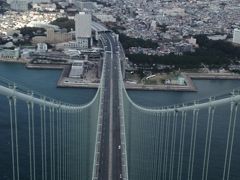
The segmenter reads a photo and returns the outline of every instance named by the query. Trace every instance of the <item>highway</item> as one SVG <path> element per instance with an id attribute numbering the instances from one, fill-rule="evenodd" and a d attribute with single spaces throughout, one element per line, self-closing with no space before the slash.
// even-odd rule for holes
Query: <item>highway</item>
<path id="1" fill-rule="evenodd" d="M 104 85 L 104 90 L 103 107 L 102 114 L 103 112 L 102 131 L 100 150 L 100 158 L 99 175 L 98 180 L 121 180 L 122 178 L 121 150 L 120 127 L 119 99 L 119 93 L 118 86 L 119 78 L 118 69 L 121 67 L 118 67 L 118 53 L 117 55 L 118 48 L 118 44 L 111 32 L 102 34 L 104 41 L 103 43 L 105 47 L 106 69 L 104 76 L 105 76 Z"/>

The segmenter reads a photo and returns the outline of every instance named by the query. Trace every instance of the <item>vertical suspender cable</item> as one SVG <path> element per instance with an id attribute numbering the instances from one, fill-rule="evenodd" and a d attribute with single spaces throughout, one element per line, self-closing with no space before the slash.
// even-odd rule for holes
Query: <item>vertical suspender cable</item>
<path id="1" fill-rule="evenodd" d="M 41 104 L 40 109 L 40 121 L 41 125 L 40 123 L 41 128 L 40 126 L 41 132 L 41 160 L 42 170 L 41 168 L 42 174 L 42 180 L 44 180 L 44 153 L 43 140 L 44 142 L 43 137 L 43 108 Z"/>
<path id="2" fill-rule="evenodd" d="M 34 104 L 35 103 L 31 102 L 31 117 L 32 133 L 32 154 L 33 158 L 32 156 L 33 162 L 33 179 L 36 180 L 36 170 L 35 165 L 36 167 L 35 156 L 35 125 L 34 120 L 35 122 L 34 115 Z"/>
<path id="3" fill-rule="evenodd" d="M 80 132 L 79 134 L 80 130 L 80 119 L 81 121 L 80 116 L 80 110 L 77 110 L 77 126 L 76 124 L 77 128 L 77 134 L 76 132 L 77 136 L 77 161 L 78 159 L 77 164 L 77 178 L 80 178 Z"/>
<path id="4" fill-rule="evenodd" d="M 62 180 L 62 132 L 63 134 L 62 127 L 62 110 L 60 107 L 59 112 L 59 180 Z"/>
<path id="5" fill-rule="evenodd" d="M 67 140 L 68 144 L 68 147 L 67 145 L 68 149 L 68 179 L 71 179 L 71 165 L 70 167 L 71 161 L 71 141 L 70 143 L 71 139 L 71 135 L 70 128 L 71 124 L 70 121 L 72 117 L 71 116 L 71 110 L 69 110 L 68 125 L 68 142 Z"/>
<path id="6" fill-rule="evenodd" d="M 210 155 L 211 141 L 213 125 L 214 115 L 214 110 L 215 108 L 211 106 L 210 106 L 208 110 L 208 116 L 207 127 L 206 134 L 205 147 L 204 158 L 203 167 L 202 176 L 202 180 L 207 180 L 208 170 L 209 161 Z"/>
<path id="7" fill-rule="evenodd" d="M 159 157 L 157 156 L 158 150 L 158 136 L 159 128 L 158 130 L 159 125 L 158 124 L 160 123 L 158 119 L 158 113 L 154 113 L 154 118 L 151 122 L 154 132 L 153 133 L 153 140 L 154 138 L 153 145 L 153 152 L 152 156 L 154 156 L 152 166 L 153 171 L 154 169 L 152 176 L 152 180 L 156 179 L 155 178 L 157 167 L 157 161 L 158 161 L 156 157 Z"/>
<path id="8" fill-rule="evenodd" d="M 76 158 L 77 156 L 76 160 L 77 158 L 76 163 L 76 177 L 77 179 L 80 178 L 79 171 L 79 133 L 78 135 L 79 127 L 79 110 L 76 110 L 76 126 L 75 124 L 76 132 Z"/>
<path id="9" fill-rule="evenodd" d="M 203 165 L 202 176 L 202 180 L 206 179 L 205 178 L 206 168 L 205 170 L 206 166 L 207 151 L 208 147 L 209 133 L 210 126 L 209 128 L 210 124 L 211 114 L 211 108 L 213 107 L 209 107 L 208 109 L 208 113 L 207 128 L 206 132 L 205 145 L 204 156 Z"/>
<path id="10" fill-rule="evenodd" d="M 55 166 L 56 166 L 55 157 L 55 146 L 56 148 L 55 143 L 55 108 L 52 108 L 52 145 L 53 143 L 52 148 L 53 156 L 52 154 L 53 158 L 53 180 L 55 180 L 56 173 L 55 169 L 56 171 Z"/>
<path id="11" fill-rule="evenodd" d="M 28 116 L 28 125 L 29 133 L 28 131 L 29 141 L 29 159 L 30 175 L 30 180 L 33 180 L 32 164 L 32 139 L 31 124 L 31 113 L 30 104 L 31 103 L 27 102 Z"/>
<path id="12" fill-rule="evenodd" d="M 156 114 L 156 118 L 155 120 L 157 123 L 155 127 L 156 128 L 155 133 L 155 156 L 156 156 L 154 169 L 157 170 L 154 172 L 156 172 L 153 177 L 153 179 L 154 179 L 158 178 L 158 174 L 159 160 L 159 147 L 160 141 L 159 137 L 160 131 L 160 126 L 161 120 L 159 120 L 159 117 L 161 117 L 161 114 L 157 113 Z"/>
<path id="13" fill-rule="evenodd" d="M 165 113 L 161 113 L 161 117 L 160 121 L 161 121 L 160 127 L 161 125 L 160 130 L 160 136 L 159 151 L 160 155 L 159 160 L 159 167 L 158 169 L 159 173 L 158 173 L 160 176 L 156 178 L 158 179 L 162 178 L 163 166 L 163 159 L 164 155 L 163 157 L 164 140 L 165 123 L 166 121 L 165 117 Z"/>
<path id="14" fill-rule="evenodd" d="M 71 113 L 69 109 L 68 111 L 67 126 L 67 179 L 70 179 L 70 147 L 69 149 L 70 145 L 70 130 L 69 132 L 70 123 Z"/>
<path id="15" fill-rule="evenodd" d="M 195 109 L 194 109 L 193 113 L 193 117 L 192 132 L 191 141 L 190 154 L 189 163 L 188 176 L 188 180 L 192 180 L 193 174 L 193 170 L 195 155 L 196 138 L 197 132 L 197 128 L 198 114 L 199 110 Z"/>
<path id="16" fill-rule="evenodd" d="M 174 112 L 173 123 L 172 138 L 171 151 L 170 166 L 170 172 L 169 170 L 170 178 L 168 179 L 172 180 L 173 178 L 174 163 L 175 153 L 176 136 L 177 121 L 178 117 L 178 112 L 176 112 L 178 111 Z"/>
<path id="17" fill-rule="evenodd" d="M 205 178 L 206 176 L 205 180 L 207 180 L 208 171 L 209 167 L 208 169 L 209 165 L 210 155 L 211 145 L 212 137 L 213 123 L 214 119 L 215 107 L 212 107 L 211 117 L 210 121 L 211 119 L 210 126 L 210 131 L 209 140 L 208 144 L 209 142 L 208 147 L 207 158 L 206 169 Z"/>
<path id="18" fill-rule="evenodd" d="M 234 114 L 233 118 L 234 116 L 233 122 L 232 133 L 230 147 L 229 159 L 228 163 L 227 178 L 225 179 L 229 180 L 230 172 L 231 165 L 232 155 L 233 144 L 234 140 L 236 125 L 237 113 L 238 109 L 238 105 L 239 104 L 235 103 Z"/>
<path id="19" fill-rule="evenodd" d="M 13 124 L 13 112 L 12 107 L 13 103 L 12 101 L 12 97 L 10 97 L 8 98 L 9 104 L 9 114 L 10 118 L 11 134 L 11 143 L 12 159 L 12 179 L 15 180 L 16 180 L 15 173 L 15 160 L 14 145 L 14 139 Z"/>
<path id="20" fill-rule="evenodd" d="M 16 99 L 17 98 L 13 97 L 14 112 L 14 116 L 15 130 L 15 139 L 16 155 L 16 172 L 17 178 L 15 179 L 19 180 L 19 155 L 18 151 L 19 153 L 18 148 L 18 130 L 17 115 L 17 110 L 16 103 Z"/>
<path id="21" fill-rule="evenodd" d="M 44 140 L 44 169 L 45 167 L 44 171 L 45 175 L 43 176 L 45 176 L 45 180 L 47 180 L 47 145 L 46 130 L 46 111 L 45 98 L 44 98 L 43 113 L 43 132 L 44 138 L 43 136 Z"/>
<path id="22" fill-rule="evenodd" d="M 75 179 L 78 179 L 79 178 L 78 171 L 78 164 L 79 166 L 78 161 L 78 150 L 79 152 L 78 145 L 78 137 L 79 139 L 78 132 L 78 121 L 79 123 L 78 114 L 78 110 L 75 110 L 75 126 L 74 124 L 75 130 L 75 157 L 76 155 L 75 162 L 75 167 L 76 165 L 75 170 Z"/>
<path id="23" fill-rule="evenodd" d="M 77 139 L 76 137 L 76 142 L 77 148 L 76 146 L 77 152 L 76 156 L 77 162 L 77 170 L 76 168 L 77 173 L 76 171 L 77 175 L 76 173 L 77 178 L 80 178 L 79 171 L 79 110 L 76 111 L 77 115 L 77 119 L 76 130 L 76 135 Z"/>
<path id="24" fill-rule="evenodd" d="M 68 115 L 68 111 L 66 109 L 65 114 L 65 130 L 64 145 L 64 172 L 65 178 L 63 179 L 67 179 L 67 125 L 68 117 L 67 119 Z"/>
<path id="25" fill-rule="evenodd" d="M 195 124 L 194 139 L 193 150 L 192 155 L 193 155 L 192 159 L 191 172 L 191 180 L 192 180 L 193 176 L 193 169 L 195 157 L 196 142 L 197 133 L 197 129 L 198 117 L 199 110 L 196 110 Z"/>
<path id="26" fill-rule="evenodd" d="M 69 112 L 67 109 L 66 114 L 66 121 L 65 119 L 66 127 L 65 137 L 66 135 L 65 139 L 66 137 L 65 142 L 65 171 L 66 175 L 65 173 L 66 177 L 64 178 L 69 179 L 68 174 L 69 174 L 68 171 L 68 124 L 69 116 Z"/>
<path id="27" fill-rule="evenodd" d="M 77 174 L 77 137 L 76 133 L 77 125 L 77 115 L 76 110 L 73 110 L 74 121 L 72 125 L 73 132 L 72 135 L 72 140 L 74 151 L 72 157 L 74 163 L 73 164 L 74 168 L 73 169 L 73 179 L 76 179 L 77 177 L 76 172 Z"/>
<path id="28" fill-rule="evenodd" d="M 73 131 L 72 134 L 72 139 L 73 149 L 74 147 L 73 151 L 72 160 L 73 160 L 72 165 L 73 163 L 73 174 L 72 172 L 73 176 L 72 174 L 73 179 L 76 179 L 76 175 L 77 163 L 76 164 L 77 160 L 77 146 L 76 142 L 77 143 L 76 128 L 77 123 L 76 122 L 76 118 L 77 120 L 75 110 L 73 110 L 73 116 L 74 120 L 73 118 L 72 131 Z"/>
<path id="29" fill-rule="evenodd" d="M 183 111 L 182 114 L 181 123 L 180 138 L 179 154 L 178 161 L 177 179 L 177 180 L 181 180 L 182 174 L 182 168 L 183 156 L 184 146 L 185 140 L 185 136 L 186 120 L 187 112 Z"/>
<path id="30" fill-rule="evenodd" d="M 83 159 L 82 160 L 83 155 L 82 157 L 82 152 L 83 138 L 82 131 L 83 133 L 84 123 L 84 117 L 83 110 L 80 115 L 81 118 L 79 119 L 81 120 L 80 123 L 80 130 L 79 128 L 80 140 L 79 147 L 81 151 L 79 151 L 80 155 L 80 161 L 79 159 L 80 163 L 80 171 L 79 169 L 80 173 L 80 176 L 82 176 L 82 171 L 83 167 L 82 163 Z"/>
<path id="31" fill-rule="evenodd" d="M 53 158 L 52 147 L 53 149 L 52 144 L 52 109 L 53 108 L 49 107 L 49 121 L 50 127 L 49 125 L 50 133 L 50 174 L 51 180 L 53 180 Z"/>
<path id="32" fill-rule="evenodd" d="M 229 180 L 231 164 L 232 156 L 232 151 L 234 139 L 235 134 L 235 130 L 237 115 L 238 107 L 238 103 L 232 102 L 231 104 L 231 108 L 229 124 L 228 131 L 227 144 L 225 154 L 224 168 L 223 175 L 223 180 Z"/>
<path id="33" fill-rule="evenodd" d="M 163 179 L 166 180 L 167 176 L 166 178 L 167 172 L 168 160 L 168 156 L 169 152 L 168 154 L 169 139 L 169 135 L 170 123 L 171 115 L 168 111 L 167 113 L 166 125 L 165 138 L 165 143 L 164 147 L 165 145 L 164 160 L 163 175 Z"/>
<path id="34" fill-rule="evenodd" d="M 229 144 L 231 132 L 231 130 L 233 115 L 234 104 L 232 101 L 231 105 L 230 114 L 229 125 L 228 130 L 227 143 L 227 144 L 225 152 L 225 158 L 224 165 L 223 176 L 223 180 L 225 180 L 226 174 L 227 162 L 228 158 Z"/>
<path id="35" fill-rule="evenodd" d="M 56 114 L 55 117 L 56 115 L 55 130 L 56 128 L 55 133 L 56 136 L 55 141 L 56 139 L 55 148 L 55 167 L 56 165 L 55 174 L 55 179 L 58 179 L 59 180 L 59 157 L 58 159 L 59 155 L 59 115 L 58 111 L 59 113 L 59 109 L 57 106 L 56 110 Z"/>
<path id="36" fill-rule="evenodd" d="M 139 150 L 140 148 L 140 156 L 142 160 L 144 157 L 143 155 L 144 149 L 143 145 L 145 144 L 144 141 L 145 140 L 144 137 L 144 132 L 143 134 L 144 128 L 144 123 L 143 125 L 144 119 L 143 121 L 144 117 L 144 113 L 140 114 L 139 112 L 140 120 L 140 124 L 141 132 L 140 134 L 141 142 Z M 142 172 L 140 173 L 139 173 L 141 180 L 142 180 L 146 179 L 144 175 L 146 175 L 142 173 Z"/>
<path id="37" fill-rule="evenodd" d="M 191 136 L 190 145 L 189 158 L 188 173 L 188 180 L 190 180 L 191 173 L 191 169 L 192 155 L 193 144 L 194 136 L 195 121 L 195 117 L 196 111 L 194 108 L 193 113 L 192 125 Z"/>
<path id="38" fill-rule="evenodd" d="M 66 119 L 66 110 L 63 110 L 62 126 L 63 130 L 62 135 L 62 163 L 63 173 L 62 177 L 64 177 L 61 179 L 65 180 L 66 179 L 65 174 L 65 135 L 66 131 L 65 133 L 66 127 L 66 123 L 65 125 Z"/>
<path id="39" fill-rule="evenodd" d="M 60 154 L 59 151 L 60 153 L 59 149 L 60 151 L 59 142 L 60 135 L 59 130 L 60 132 L 59 123 L 59 118 L 60 120 L 59 113 L 59 106 L 56 110 L 56 142 L 57 140 L 56 145 L 56 150 L 57 148 L 56 153 L 57 153 L 56 157 L 57 173 L 56 172 L 57 177 L 56 179 L 60 180 L 60 176 L 59 174 L 60 170 L 59 155 Z"/>
<path id="40" fill-rule="evenodd" d="M 69 110 L 67 110 L 67 114 L 66 127 L 66 167 L 67 179 L 69 179 L 69 121 L 70 115 Z"/>

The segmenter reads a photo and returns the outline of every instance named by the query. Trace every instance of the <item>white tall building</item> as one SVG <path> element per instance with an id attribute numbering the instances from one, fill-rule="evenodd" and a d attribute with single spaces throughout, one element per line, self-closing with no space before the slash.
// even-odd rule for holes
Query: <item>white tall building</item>
<path id="1" fill-rule="evenodd" d="M 240 29 L 234 29 L 233 36 L 233 43 L 240 44 Z"/>
<path id="2" fill-rule="evenodd" d="M 91 32 L 91 26 L 92 18 L 91 14 L 87 14 L 83 12 L 79 12 L 81 13 L 75 15 L 75 22 L 76 40 L 79 48 L 85 49 L 90 47 L 92 42 L 91 37 L 92 33 Z"/>

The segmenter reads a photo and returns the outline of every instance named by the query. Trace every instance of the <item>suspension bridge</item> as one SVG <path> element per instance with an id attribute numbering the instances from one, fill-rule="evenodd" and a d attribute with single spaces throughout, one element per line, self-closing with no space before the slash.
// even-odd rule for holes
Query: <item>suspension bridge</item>
<path id="1" fill-rule="evenodd" d="M 239 132 L 239 111 L 240 91 L 235 91 L 224 95 L 182 104 L 157 108 L 145 108 L 134 103 L 128 95 L 124 86 L 121 69 L 121 61 L 125 60 L 124 52 L 115 34 L 110 32 L 105 32 L 100 35 L 100 41 L 104 48 L 104 60 L 100 85 L 93 100 L 87 104 L 81 106 L 64 103 L 35 93 L 6 80 L 0 80 L 0 94 L 5 100 L 1 102 L 1 122 L 5 122 L 1 126 L 5 127 L 0 135 L 6 138 L 8 143 L 0 146 L 9 146 L 11 151 L 7 162 L 0 162 L 7 165 L 0 168 L 0 179 L 23 180 L 21 179 L 38 180 L 122 180 L 197 180 L 217 179 L 228 180 L 240 179 Z M 8 171 L 7 176 L 1 177 L 4 171 Z M 8 153 L 0 150 L 1 156 Z M 20 128 L 19 123 L 24 124 L 24 127 Z M 222 132 L 217 131 L 221 126 Z"/>

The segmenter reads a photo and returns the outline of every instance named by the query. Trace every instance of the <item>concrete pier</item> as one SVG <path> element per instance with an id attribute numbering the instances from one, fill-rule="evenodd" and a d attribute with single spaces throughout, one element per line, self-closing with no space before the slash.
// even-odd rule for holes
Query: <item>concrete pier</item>
<path id="1" fill-rule="evenodd" d="M 77 78 L 69 78 L 68 76 L 71 69 L 71 65 L 62 65 L 44 64 L 28 64 L 27 63 L 26 68 L 33 69 L 55 69 L 62 70 L 62 72 L 60 78 L 59 78 L 57 83 L 57 87 L 61 87 L 65 88 L 69 87 L 80 88 L 98 88 L 99 84 L 100 83 L 94 83 L 81 80 L 80 80 Z"/>

